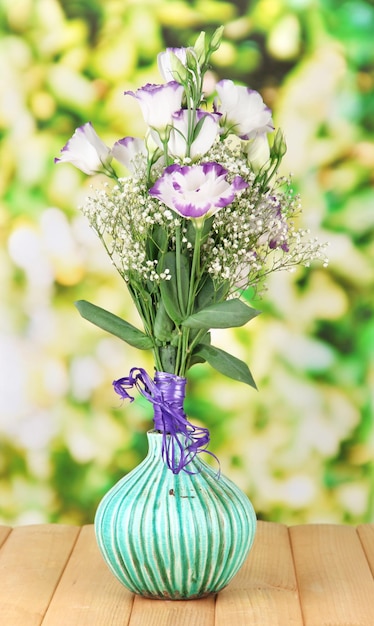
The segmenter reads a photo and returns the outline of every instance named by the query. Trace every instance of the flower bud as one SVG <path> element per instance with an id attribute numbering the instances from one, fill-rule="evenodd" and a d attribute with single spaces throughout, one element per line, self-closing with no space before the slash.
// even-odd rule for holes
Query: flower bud
<path id="1" fill-rule="evenodd" d="M 169 58 L 169 65 L 170 63 L 169 72 L 171 77 L 180 84 L 184 84 L 186 80 L 187 76 L 186 61 L 183 62 L 180 56 L 179 57 L 171 48 L 168 52 Z M 185 49 L 184 54 L 185 59 L 187 58 L 186 51 Z"/>
<path id="2" fill-rule="evenodd" d="M 200 74 L 199 60 L 195 50 L 192 48 L 187 48 L 186 51 L 186 62 L 187 68 L 191 70 L 195 76 Z"/>
<path id="3" fill-rule="evenodd" d="M 261 133 L 254 138 L 248 145 L 248 149 L 247 153 L 249 162 L 254 172 L 258 173 L 268 161 L 270 153 L 268 140 L 267 133 Z"/>
<path id="4" fill-rule="evenodd" d="M 280 129 L 278 129 L 275 135 L 273 144 L 272 149 L 272 156 L 280 160 L 285 155 L 287 151 L 287 147 L 285 139 L 283 133 Z"/>
<path id="5" fill-rule="evenodd" d="M 224 26 L 219 26 L 213 34 L 209 44 L 209 49 L 211 53 L 217 50 L 219 47 L 221 43 L 222 38 L 224 29 Z"/>
<path id="6" fill-rule="evenodd" d="M 199 36 L 194 45 L 194 50 L 196 54 L 198 60 L 200 64 L 201 65 L 205 63 L 206 55 L 205 33 L 206 32 L 202 31 Z"/>

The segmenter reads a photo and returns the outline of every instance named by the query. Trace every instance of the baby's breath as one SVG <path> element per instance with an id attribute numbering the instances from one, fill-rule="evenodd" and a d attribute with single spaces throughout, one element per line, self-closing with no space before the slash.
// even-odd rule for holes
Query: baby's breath
<path id="1" fill-rule="evenodd" d="M 293 192 L 291 176 L 279 178 L 271 188 L 263 189 L 258 182 L 237 142 L 230 139 L 223 142 L 217 142 L 205 156 L 204 161 L 218 162 L 228 170 L 228 180 L 240 175 L 248 184 L 248 188 L 238 194 L 230 205 L 215 214 L 209 234 L 201 248 L 201 265 L 217 284 L 227 280 L 230 284 L 229 293 L 234 294 L 250 287 L 257 292 L 262 281 L 269 273 L 281 270 L 291 270 L 298 265 L 308 266 L 315 260 L 320 260 L 326 266 L 325 247 L 315 238 L 311 238 L 308 230 L 295 228 L 294 221 L 301 212 L 300 197 Z M 194 245 L 188 235 L 188 223 L 148 193 L 145 173 L 138 170 L 137 177 L 120 178 L 113 188 L 106 184 L 87 200 L 82 210 L 103 242 L 114 265 L 127 282 L 143 283 L 147 281 L 154 283 L 172 279 L 169 267 L 159 271 L 157 259 L 148 258 L 148 249 L 155 226 L 163 227 L 168 233 L 169 249 L 175 249 L 177 230 L 182 227 L 181 245 L 183 250 L 192 255 Z M 157 166 L 154 175 L 158 175 Z"/>
<path id="2" fill-rule="evenodd" d="M 132 280 L 137 283 L 146 281 L 157 282 L 161 280 L 170 280 L 170 274 L 168 270 L 158 273 L 158 260 L 147 258 L 147 248 L 154 226 L 160 225 L 169 230 L 175 228 L 175 216 L 169 209 L 164 210 L 158 201 L 149 196 L 145 180 L 132 178 L 119 179 L 118 183 L 111 189 L 107 184 L 101 189 L 95 191 L 93 196 L 88 197 L 81 210 L 88 219 L 91 225 L 103 243 L 114 265 L 120 274 L 129 284 Z"/>
<path id="3" fill-rule="evenodd" d="M 64 148 L 57 162 L 68 161 L 88 174 L 104 173 L 115 182 L 94 190 L 82 207 L 82 211 L 101 240 L 113 264 L 125 281 L 143 323 L 144 334 L 127 323 L 119 324 L 117 318 L 86 303 L 85 317 L 142 350 L 152 346 L 156 369 L 183 376 L 194 363 L 207 361 L 216 368 L 218 351 L 210 345 L 210 328 L 241 325 L 253 317 L 251 309 L 242 302 L 224 302 L 238 297 L 248 288 L 258 295 L 264 289 L 266 275 L 281 270 L 291 271 L 298 265 L 309 266 L 315 259 L 326 265 L 325 247 L 305 229 L 299 228 L 300 199 L 292 188 L 292 177 L 275 178 L 287 146 L 279 129 L 269 143 L 268 137 L 274 130 L 271 113 L 258 93 L 225 79 L 217 82 L 214 109 L 210 114 L 203 106 L 203 77 L 209 66 L 210 55 L 218 48 L 222 32 L 220 27 L 208 43 L 203 32 L 197 42 L 196 54 L 182 52 L 178 72 L 173 85 L 147 85 L 135 92 L 124 92 L 138 99 L 148 128 L 144 138 L 126 137 L 118 141 L 110 148 L 101 140 L 89 122 L 79 127 Z M 247 366 L 227 354 L 218 363 L 219 371 L 254 386 L 253 380 Z M 125 167 L 130 176 L 118 179 L 113 160 Z"/>

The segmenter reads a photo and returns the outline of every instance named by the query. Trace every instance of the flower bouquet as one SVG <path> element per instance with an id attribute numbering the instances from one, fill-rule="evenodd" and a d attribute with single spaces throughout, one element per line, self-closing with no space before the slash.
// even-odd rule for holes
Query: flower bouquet
<path id="1" fill-rule="evenodd" d="M 114 314 L 83 300 L 76 303 L 79 312 L 86 319 L 138 349 L 153 351 L 156 372 L 154 378 L 141 368 L 132 368 L 129 375 L 114 381 L 114 389 L 122 398 L 134 400 L 128 391 L 134 386 L 154 405 L 154 430 L 163 436 L 158 453 L 163 463 L 161 484 L 168 502 L 171 496 L 190 497 L 191 481 L 202 469 L 196 455 L 208 447 L 209 431 L 189 423 L 183 409 L 186 378 L 189 369 L 198 363 L 207 363 L 224 375 L 256 387 L 247 364 L 211 343 L 211 329 L 243 326 L 259 313 L 247 303 L 261 289 L 268 274 L 319 259 L 325 263 L 323 246 L 306 231 L 296 228 L 294 220 L 300 211 L 299 199 L 292 191 L 290 179 L 278 176 L 277 172 L 286 148 L 282 132 L 275 132 L 271 112 L 258 92 L 226 79 L 216 83 L 214 96 L 207 100 L 203 89 L 212 54 L 219 48 L 223 28 L 219 28 L 209 40 L 202 32 L 193 47 L 166 50 L 157 57 L 164 84 L 150 84 L 124 94 L 138 101 L 147 129 L 144 138 L 124 137 L 109 148 L 98 136 L 90 122 L 77 129 L 56 161 L 71 163 L 89 175 L 104 173 L 113 181 L 98 188 L 81 208 L 128 288 L 143 325 L 142 331 Z M 227 577 L 186 592 L 187 579 L 178 571 L 175 586 L 164 575 L 158 588 L 151 576 L 147 592 L 141 581 L 137 583 L 139 555 L 124 568 L 123 563 L 132 546 L 123 543 L 123 527 L 133 527 L 134 519 L 145 519 L 148 504 L 118 529 L 112 520 L 118 517 L 122 504 L 115 505 L 113 493 L 105 503 L 111 514 L 99 513 L 97 527 L 105 535 L 111 529 L 110 537 L 98 541 L 115 574 L 131 589 L 150 596 L 165 597 L 161 589 L 169 589 L 167 597 L 194 597 L 223 587 L 239 566 L 229 567 L 227 559 L 222 561 Z M 238 497 L 246 512 L 224 523 L 228 500 L 234 499 L 232 483 L 223 497 L 224 504 L 217 513 L 217 524 L 231 534 L 229 552 L 236 553 L 235 540 L 245 544 L 247 552 L 252 542 L 254 522 L 251 506 Z M 165 571 L 170 571 L 169 550 L 159 551 L 160 536 L 147 552 L 158 555 L 157 562 L 147 566 L 153 573 L 163 562 Z M 202 502 L 201 512 L 193 515 L 189 524 L 184 513 L 177 536 L 184 535 L 188 527 L 196 527 L 198 518 L 206 518 L 207 504 Z M 202 491 L 212 493 L 218 478 L 207 470 L 210 480 L 194 492 L 200 502 Z M 158 531 L 168 533 L 168 547 L 180 522 L 165 522 L 163 518 Z M 138 507 L 145 491 L 150 499 L 147 483 L 138 483 L 138 476 L 132 482 Z M 185 548 L 188 542 L 199 546 L 201 542 L 191 538 L 184 543 L 182 560 L 187 558 Z M 161 501 L 158 492 L 150 523 L 155 529 L 154 512 Z M 207 536 L 212 533 L 213 517 L 210 513 Z M 142 525 L 137 536 L 146 544 Z M 242 521 L 246 516 L 250 521 L 248 533 Z M 126 176 L 115 173 L 122 165 L 126 170 Z M 209 544 L 206 555 L 214 548 Z M 175 542 L 173 552 L 179 555 Z M 153 465 L 147 471 L 155 473 Z"/>

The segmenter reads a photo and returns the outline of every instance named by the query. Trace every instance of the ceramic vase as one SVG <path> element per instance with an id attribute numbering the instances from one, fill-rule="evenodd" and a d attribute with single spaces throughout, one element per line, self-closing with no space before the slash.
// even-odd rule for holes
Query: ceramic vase
<path id="1" fill-rule="evenodd" d="M 107 564 L 115 576 L 132 592 L 149 598 L 174 600 L 199 598 L 222 590 L 237 572 L 246 558 L 254 540 L 256 525 L 256 517 L 251 503 L 245 494 L 231 481 L 201 459 L 201 455 L 196 455 L 189 464 L 187 470 L 174 473 L 166 464 L 162 456 L 163 436 L 159 431 L 149 431 L 148 436 L 149 448 L 148 455 L 137 467 L 123 478 L 105 495 L 98 508 L 95 520 L 95 529 L 98 545 Z"/>

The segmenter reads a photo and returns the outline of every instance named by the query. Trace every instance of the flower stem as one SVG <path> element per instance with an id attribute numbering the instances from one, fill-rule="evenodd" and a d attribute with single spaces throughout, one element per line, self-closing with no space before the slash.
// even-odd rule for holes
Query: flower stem
<path id="1" fill-rule="evenodd" d="M 181 232 L 180 225 L 178 225 L 175 230 L 176 250 L 176 255 L 175 259 L 176 265 L 176 274 L 177 290 L 179 305 L 182 310 L 184 300 L 182 290 L 181 262 Z M 182 313 L 185 314 L 185 312 L 183 309 Z"/>
<path id="2" fill-rule="evenodd" d="M 195 298 L 197 290 L 201 275 L 200 266 L 200 253 L 202 232 L 202 228 L 195 228 L 195 241 L 189 285 L 189 289 L 187 307 L 187 316 L 192 314 L 195 302 Z"/>

